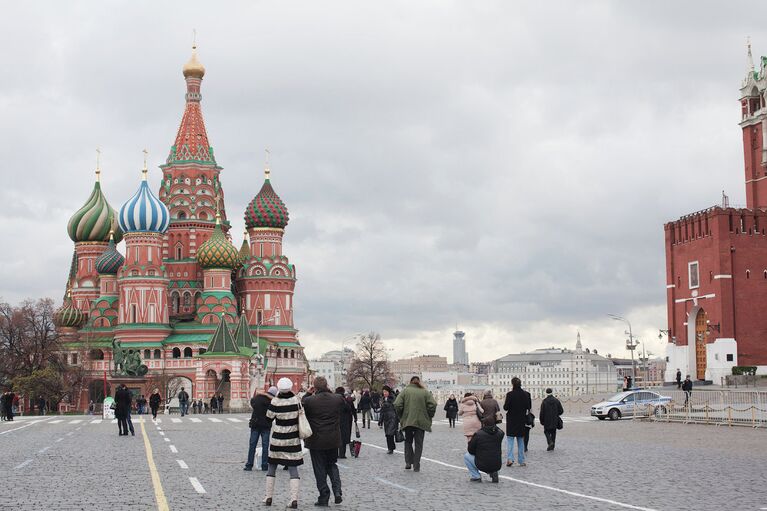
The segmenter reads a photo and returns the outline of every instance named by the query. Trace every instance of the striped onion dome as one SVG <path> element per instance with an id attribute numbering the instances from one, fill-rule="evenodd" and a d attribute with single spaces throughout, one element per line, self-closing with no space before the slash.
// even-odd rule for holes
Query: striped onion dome
<path id="1" fill-rule="evenodd" d="M 86 202 L 69 220 L 67 230 L 70 237 L 74 242 L 106 242 L 109 238 L 109 233 L 116 215 L 115 211 L 108 203 L 102 192 L 98 178 L 97 178 L 92 192 Z M 115 232 L 116 243 L 122 239 L 122 231 L 118 228 Z"/>
<path id="2" fill-rule="evenodd" d="M 73 306 L 69 291 L 66 298 L 65 298 L 63 306 L 56 311 L 53 318 L 55 324 L 60 327 L 72 327 L 76 328 L 81 326 L 84 322 L 86 318 L 83 312 Z"/>
<path id="3" fill-rule="evenodd" d="M 201 245 L 196 254 L 196 258 L 201 267 L 205 269 L 213 268 L 234 269 L 240 265 L 239 251 L 231 244 L 222 231 L 220 223 L 220 215 L 217 215 L 216 224 L 212 236 L 205 242 Z"/>
<path id="4" fill-rule="evenodd" d="M 120 210 L 118 218 L 119 225 L 123 232 L 127 233 L 134 232 L 149 232 L 164 233 L 168 228 L 170 221 L 170 215 L 167 207 L 150 191 L 147 181 L 147 172 L 144 168 L 142 181 L 138 190 L 131 199 L 124 204 Z"/>
<path id="5" fill-rule="evenodd" d="M 123 264 L 125 259 L 117 250 L 113 237 L 111 235 L 108 248 L 97 258 L 95 265 L 97 272 L 104 275 L 115 275 Z"/>
<path id="6" fill-rule="evenodd" d="M 289 219 L 288 211 L 286 206 L 274 190 L 270 182 L 268 167 L 265 172 L 266 175 L 264 184 L 259 192 L 246 208 L 244 217 L 247 228 L 252 228 L 259 227 L 284 229 L 288 223 Z"/>

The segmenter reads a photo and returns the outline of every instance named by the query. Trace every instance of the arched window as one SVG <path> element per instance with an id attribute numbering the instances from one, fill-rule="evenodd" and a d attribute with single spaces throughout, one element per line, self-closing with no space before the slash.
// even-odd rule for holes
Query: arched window
<path id="1" fill-rule="evenodd" d="M 290 357 L 291 359 L 295 358 L 295 354 L 294 350 L 291 349 L 290 352 Z"/>
<path id="2" fill-rule="evenodd" d="M 749 279 L 750 279 L 750 270 L 746 270 L 746 278 Z"/>
<path id="3" fill-rule="evenodd" d="M 154 351 L 153 358 L 156 359 L 160 359 L 161 357 L 161 350 L 159 349 L 155 349 Z"/>
<path id="4" fill-rule="evenodd" d="M 184 211 L 180 211 L 178 214 L 178 219 L 186 219 L 186 213 Z"/>
<path id="5" fill-rule="evenodd" d="M 192 348 L 190 347 L 186 347 L 184 350 L 183 354 L 184 358 L 191 358 L 192 356 Z"/>
<path id="6" fill-rule="evenodd" d="M 144 352 L 144 359 L 150 359 L 151 357 L 151 350 L 149 349 L 145 349 Z"/>
<path id="7" fill-rule="evenodd" d="M 183 257 L 183 245 L 179 242 L 175 247 L 175 259 L 180 261 Z"/>
<path id="8" fill-rule="evenodd" d="M 89 354 L 89 358 L 92 360 L 104 360 L 104 353 L 102 350 L 98 349 L 92 349 Z"/>
<path id="9" fill-rule="evenodd" d="M 172 349 L 172 358 L 177 359 L 181 357 L 181 352 L 179 348 L 177 347 Z"/>
<path id="10" fill-rule="evenodd" d="M 278 348 L 276 352 L 276 358 L 281 358 L 281 349 Z"/>
<path id="11" fill-rule="evenodd" d="M 189 307 L 191 304 L 191 294 L 187 292 L 186 294 L 185 292 L 183 299 L 183 303 L 184 307 Z"/>
<path id="12" fill-rule="evenodd" d="M 206 220 L 208 219 L 208 215 L 204 212 L 200 212 L 199 215 L 199 219 L 202 220 Z"/>
<path id="13" fill-rule="evenodd" d="M 179 294 L 174 292 L 171 296 L 172 306 L 172 313 L 174 314 L 178 314 L 179 310 L 180 299 Z"/>

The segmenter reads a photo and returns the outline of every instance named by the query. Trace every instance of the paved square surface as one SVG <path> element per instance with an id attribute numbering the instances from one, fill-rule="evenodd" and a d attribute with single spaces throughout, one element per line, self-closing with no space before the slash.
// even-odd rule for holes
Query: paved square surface
<path id="1" fill-rule="evenodd" d="M 767 451 L 767 430 L 630 421 L 599 421 L 586 417 L 566 417 L 555 451 L 547 452 L 541 427 L 533 429 L 526 467 L 503 468 L 501 483 L 470 483 L 462 461 L 465 445 L 460 424 L 453 430 L 439 418 L 426 438 L 421 473 L 406 472 L 400 443 L 394 455 L 386 454 L 384 435 L 376 426 L 362 430 L 363 451 L 359 459 L 339 460 L 345 501 L 335 509 L 417 510 L 516 509 L 637 509 L 756 510 L 767 509 L 767 471 L 764 462 Z M 264 472 L 243 472 L 249 434 L 248 415 L 220 415 L 162 416 L 156 424 L 147 416 L 134 417 L 136 436 L 118 437 L 116 423 L 83 416 L 22 417 L 11 423 L 0 423 L 0 476 L 3 482 L 0 506 L 10 509 L 156 509 L 164 497 L 169 509 L 260 509 L 264 486 Z M 312 508 L 317 494 L 308 454 L 302 471 L 300 508 Z M 287 472 L 278 472 L 274 509 L 283 509 L 287 501 Z"/>

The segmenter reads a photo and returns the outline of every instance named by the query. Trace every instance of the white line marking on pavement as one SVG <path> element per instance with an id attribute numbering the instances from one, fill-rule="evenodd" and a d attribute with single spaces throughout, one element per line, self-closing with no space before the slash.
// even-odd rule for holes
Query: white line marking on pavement
<path id="1" fill-rule="evenodd" d="M 68 423 L 71 424 L 78 424 L 83 421 L 81 420 L 77 419 L 79 420 L 72 420 Z"/>
<path id="2" fill-rule="evenodd" d="M 48 423 L 50 424 L 57 424 L 63 422 L 63 419 L 59 419 L 57 420 L 53 420 Z"/>
<path id="3" fill-rule="evenodd" d="M 53 446 L 47 446 L 42 449 L 37 452 L 39 453 L 43 453 L 52 447 Z"/>
<path id="4" fill-rule="evenodd" d="M 193 477 L 189 478 L 191 484 L 198 493 L 206 493 L 206 491 L 200 483 L 197 478 Z"/>
<path id="5" fill-rule="evenodd" d="M 64 437 L 59 438 L 56 440 L 54 441 L 56 442 L 60 442 L 64 439 L 63 438 Z"/>
<path id="6" fill-rule="evenodd" d="M 16 428 L 7 430 L 0 432 L 0 436 L 1 435 L 14 431 L 22 429 L 34 424 L 35 423 L 28 423 L 24 425 Z"/>
<path id="7" fill-rule="evenodd" d="M 499 475 L 500 478 L 534 487 L 553 491 L 573 496 L 606 503 L 625 508 L 640 511 L 658 511 L 656 509 L 632 505 L 604 498 L 588 495 L 532 482 L 503 475 Z M 462 467 L 422 456 L 421 460 L 429 461 L 443 466 L 460 470 L 467 471 L 466 467 Z M 362 444 L 382 450 L 388 450 L 388 447 L 382 447 L 374 444 L 364 443 Z M 402 451 L 394 451 L 399 454 Z"/>
<path id="8" fill-rule="evenodd" d="M 232 422 L 242 422 L 242 420 L 237 418 L 228 418 L 226 419 Z"/>
<path id="9" fill-rule="evenodd" d="M 75 432 L 69 431 L 71 432 L 66 433 L 66 436 L 70 436 Z"/>
<path id="10" fill-rule="evenodd" d="M 162 436 L 165 436 L 165 432 L 162 431 L 158 431 L 158 434 Z"/>
<path id="11" fill-rule="evenodd" d="M 171 418 L 171 421 L 174 423 L 180 423 L 183 421 L 179 418 Z"/>
<path id="12" fill-rule="evenodd" d="M 112 419 L 111 422 L 111 424 L 115 424 L 117 423 L 117 419 Z"/>
<path id="13" fill-rule="evenodd" d="M 166 437 L 166 438 L 163 439 L 167 442 L 170 442 L 170 439 Z"/>
<path id="14" fill-rule="evenodd" d="M 92 421 L 91 420 L 91 424 L 100 424 L 102 421 L 102 419 L 96 419 Z"/>
<path id="15" fill-rule="evenodd" d="M 178 451 L 176 447 L 174 445 L 170 445 L 169 447 L 172 453 L 178 453 Z"/>
<path id="16" fill-rule="evenodd" d="M 189 468 L 187 464 L 182 460 L 176 460 L 180 467 L 180 468 L 184 469 L 188 469 Z"/>
<path id="17" fill-rule="evenodd" d="M 190 418 L 190 421 L 197 423 L 202 422 L 202 420 L 198 418 Z"/>
<path id="18" fill-rule="evenodd" d="M 208 419 L 212 422 L 222 422 L 222 420 L 220 419 L 214 418 L 210 418 Z"/>
<path id="19" fill-rule="evenodd" d="M 374 479 L 380 482 L 391 486 L 399 489 L 404 490 L 411 492 L 416 492 L 416 490 L 397 484 L 379 477 L 374 477 Z"/>
<path id="20" fill-rule="evenodd" d="M 14 470 L 22 468 L 27 465 L 33 461 L 32 459 L 28 459 L 26 460 L 20 464 L 14 467 Z"/>

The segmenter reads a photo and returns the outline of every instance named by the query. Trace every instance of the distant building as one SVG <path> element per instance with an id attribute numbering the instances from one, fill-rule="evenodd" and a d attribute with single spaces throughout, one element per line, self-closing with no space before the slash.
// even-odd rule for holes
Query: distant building
<path id="1" fill-rule="evenodd" d="M 453 364 L 460 364 L 466 366 L 469 364 L 468 359 L 468 354 L 466 350 L 465 332 L 456 330 L 454 333 L 453 346 Z"/>
<path id="2" fill-rule="evenodd" d="M 469 372 L 475 374 L 487 375 L 491 372 L 492 368 L 492 362 L 473 362 L 469 364 Z"/>
<path id="3" fill-rule="evenodd" d="M 399 384 L 407 384 L 409 380 L 412 376 L 420 376 L 425 372 L 444 372 L 448 371 L 447 358 L 439 355 L 423 355 L 421 356 L 396 360 L 390 362 L 390 369 Z"/>
<path id="4" fill-rule="evenodd" d="M 488 383 L 496 396 L 502 396 L 512 388 L 511 379 L 516 376 L 522 380 L 522 387 L 536 397 L 543 397 L 546 388 L 551 388 L 556 395 L 563 396 L 612 392 L 619 388 L 618 374 L 612 361 L 595 353 L 582 349 L 580 334 L 578 334 L 575 350 L 561 349 L 540 349 L 529 353 L 511 354 L 496 360 L 492 364 L 492 369 L 488 376 Z"/>
<path id="5" fill-rule="evenodd" d="M 338 363 L 331 360 L 311 360 L 309 363 L 309 369 L 313 374 L 313 378 L 320 376 L 326 378 L 329 388 L 335 389 L 337 386 L 336 382 L 341 381 L 339 368 L 337 367 Z"/>
<path id="6" fill-rule="evenodd" d="M 355 356 L 355 352 L 350 348 L 345 348 L 342 350 L 333 350 L 325 353 L 320 357 L 314 361 L 310 361 L 310 368 L 313 370 L 319 370 L 328 371 L 332 365 L 332 378 L 328 377 L 329 372 L 317 372 L 314 376 L 324 376 L 328 381 L 329 387 L 334 388 L 340 386 L 346 386 L 346 372 L 350 366 Z"/>

